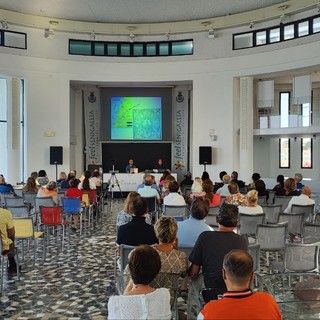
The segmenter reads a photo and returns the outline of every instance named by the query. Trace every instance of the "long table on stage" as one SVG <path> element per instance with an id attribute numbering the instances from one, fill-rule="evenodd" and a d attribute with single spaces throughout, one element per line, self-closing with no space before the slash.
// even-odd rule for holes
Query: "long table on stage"
<path id="1" fill-rule="evenodd" d="M 126 173 L 115 173 L 113 184 L 114 186 L 113 191 L 116 192 L 121 192 L 119 191 L 125 192 L 136 191 L 136 187 L 140 184 L 143 183 L 143 177 L 145 173 L 138 173 L 134 174 Z M 111 179 L 111 173 L 104 173 L 103 176 L 103 182 L 105 183 L 110 181 Z M 159 184 L 160 179 L 162 175 L 162 173 L 149 173 L 151 174 L 155 177 L 156 183 Z M 172 176 L 174 176 L 176 180 L 177 178 L 177 174 L 172 172 Z M 119 186 L 117 185 L 116 180 L 118 181 Z M 120 190 L 119 188 L 120 185 Z"/>

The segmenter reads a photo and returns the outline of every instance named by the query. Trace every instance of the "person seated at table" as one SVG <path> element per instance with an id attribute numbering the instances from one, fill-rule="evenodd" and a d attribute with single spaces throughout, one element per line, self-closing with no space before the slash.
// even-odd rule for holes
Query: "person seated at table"
<path id="1" fill-rule="evenodd" d="M 296 189 L 296 181 L 292 178 L 287 178 L 289 179 L 285 180 L 284 185 L 285 192 L 285 196 L 298 196 L 300 194 Z"/>
<path id="2" fill-rule="evenodd" d="M 83 193 L 81 189 L 80 191 L 78 187 L 79 183 L 79 180 L 75 178 L 72 178 L 69 182 L 70 188 L 65 192 L 65 196 L 68 198 L 80 198 L 80 201 Z M 71 228 L 76 230 L 80 228 L 79 221 L 79 214 L 74 214 L 72 215 L 74 223 Z"/>
<path id="3" fill-rule="evenodd" d="M 278 175 L 276 180 L 277 182 L 277 183 L 272 190 L 273 191 L 275 191 L 275 196 L 285 196 L 286 190 L 285 192 L 284 185 L 284 176 L 282 175 Z"/>
<path id="4" fill-rule="evenodd" d="M 252 214 L 258 214 L 263 213 L 263 208 L 259 205 L 258 204 L 258 191 L 256 190 L 252 190 L 248 192 L 246 196 L 246 204 L 242 204 L 242 205 L 238 207 L 239 211 L 239 213 Z"/>
<path id="5" fill-rule="evenodd" d="M 178 222 L 178 230 L 177 237 L 179 240 L 179 244 L 184 245 L 194 245 L 200 234 L 205 231 L 211 231 L 213 230 L 210 226 L 206 224 L 205 219 L 209 212 L 209 200 L 199 197 L 192 202 L 190 210 L 191 214 L 188 220 Z"/>
<path id="6" fill-rule="evenodd" d="M 36 180 L 39 186 L 44 186 L 48 184 L 49 182 L 49 178 L 48 180 L 47 174 L 45 170 L 39 170 L 37 180 Z"/>
<path id="7" fill-rule="evenodd" d="M 158 239 L 156 237 L 153 226 L 145 222 L 148 211 L 147 200 L 140 196 L 135 198 L 132 202 L 133 214 L 132 220 L 126 224 L 120 226 L 117 233 L 117 238 L 116 242 L 118 245 L 123 244 L 134 246 L 137 246 L 141 244 L 154 244 L 158 243 Z"/>
<path id="8" fill-rule="evenodd" d="M 228 189 L 230 193 L 230 195 L 225 198 L 224 203 L 231 204 L 235 205 L 236 206 L 246 205 L 247 201 L 246 198 L 247 197 L 239 192 L 239 188 L 237 183 L 233 181 L 231 181 L 228 186 Z"/>
<path id="9" fill-rule="evenodd" d="M 90 179 L 92 175 L 91 171 L 87 170 L 84 173 L 84 177 L 82 181 L 79 183 L 78 188 L 81 190 L 96 190 L 96 184 Z"/>
<path id="10" fill-rule="evenodd" d="M 157 220 L 154 227 L 156 236 L 158 240 L 159 244 L 154 245 L 154 247 L 160 255 L 161 261 L 161 273 L 174 273 L 182 275 L 180 276 L 185 276 L 187 271 L 187 258 L 185 253 L 178 250 L 178 241 L 177 234 L 178 228 L 177 221 L 173 218 L 164 216 Z"/>
<path id="11" fill-rule="evenodd" d="M 5 179 L 2 174 L 1 176 L 0 174 L 0 193 L 4 193 L 2 194 L 8 193 L 6 194 L 11 193 L 15 194 L 14 190 L 13 186 L 10 184 L 6 183 Z"/>
<path id="12" fill-rule="evenodd" d="M 128 164 L 125 168 L 125 172 L 128 173 L 130 173 L 130 169 L 136 168 L 136 165 L 135 167 L 133 159 L 129 159 Z"/>
<path id="13" fill-rule="evenodd" d="M 59 200 L 57 190 L 57 184 L 55 181 L 51 181 L 45 186 L 43 186 L 39 188 L 37 195 L 37 197 L 52 197 L 54 204 L 57 205 L 59 204 Z"/>
<path id="14" fill-rule="evenodd" d="M 23 185 L 22 192 L 27 193 L 36 193 L 38 192 L 38 188 L 36 184 L 36 180 L 32 177 L 29 177 L 27 180 L 26 184 L 24 186 Z"/>
<path id="15" fill-rule="evenodd" d="M 155 289 L 150 286 L 150 284 L 157 276 L 161 268 L 161 261 L 158 252 L 152 247 L 146 245 L 142 245 L 130 252 L 128 267 L 131 279 L 124 291 L 124 294 L 119 296 L 110 296 L 108 303 L 108 320 L 135 319 L 171 319 L 170 293 L 168 289 L 164 288 Z"/>
<path id="16" fill-rule="evenodd" d="M 154 167 L 155 171 L 160 173 L 165 171 L 166 168 L 165 168 L 163 164 L 163 161 L 160 157 L 157 161 L 157 163 Z"/>
<path id="17" fill-rule="evenodd" d="M 179 185 L 177 181 L 171 181 L 168 188 L 169 190 L 169 194 L 164 197 L 163 200 L 163 205 L 178 206 L 182 206 L 186 204 L 185 201 L 184 197 L 178 193 L 179 189 Z"/>
<path id="18" fill-rule="evenodd" d="M 198 320 L 224 319 L 264 319 L 281 320 L 282 316 L 279 308 L 274 298 L 269 294 L 265 292 L 253 292 L 250 288 L 250 284 L 252 281 L 254 276 L 253 269 L 253 260 L 248 252 L 241 250 L 233 250 L 226 254 L 223 260 L 222 276 L 228 291 L 225 292 L 220 300 L 212 300 L 206 304 L 197 317 Z"/>

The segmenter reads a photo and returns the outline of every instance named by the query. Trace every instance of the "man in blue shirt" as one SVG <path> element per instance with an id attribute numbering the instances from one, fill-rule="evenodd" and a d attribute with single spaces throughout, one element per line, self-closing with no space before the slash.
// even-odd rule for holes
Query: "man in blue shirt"
<path id="1" fill-rule="evenodd" d="M 126 173 L 130 173 L 130 169 L 135 168 L 137 167 L 134 165 L 134 163 L 133 159 L 129 159 L 128 165 L 125 167 L 125 171 Z"/>
<path id="2" fill-rule="evenodd" d="M 193 202 L 191 208 L 191 214 L 188 220 L 183 221 L 178 223 L 178 232 L 177 236 L 179 240 L 179 244 L 184 245 L 194 245 L 200 234 L 205 231 L 211 231 L 213 230 L 210 226 L 206 224 L 204 219 L 208 215 L 209 209 L 209 203 L 208 199 L 200 198 L 196 198 Z"/>
<path id="3" fill-rule="evenodd" d="M 0 193 L 14 193 L 14 189 L 11 184 L 7 184 L 5 181 L 5 179 L 1 174 L 0 179 Z"/>

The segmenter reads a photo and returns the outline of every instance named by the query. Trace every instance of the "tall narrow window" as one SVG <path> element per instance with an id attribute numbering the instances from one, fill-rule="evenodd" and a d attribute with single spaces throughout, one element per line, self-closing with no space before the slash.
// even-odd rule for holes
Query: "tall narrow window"
<path id="1" fill-rule="evenodd" d="M 288 92 L 280 92 L 280 100 L 279 98 L 280 104 L 280 126 L 281 128 L 285 128 L 289 127 L 289 123 L 290 97 L 290 93 Z"/>
<path id="2" fill-rule="evenodd" d="M 279 168 L 290 168 L 290 139 L 288 138 L 280 138 L 279 141 Z"/>
<path id="3" fill-rule="evenodd" d="M 311 104 L 309 103 L 303 103 L 302 106 L 302 125 L 303 127 L 307 127 L 311 126 Z"/>
<path id="4" fill-rule="evenodd" d="M 312 168 L 312 138 L 302 138 L 301 141 L 301 168 L 310 169 Z"/>

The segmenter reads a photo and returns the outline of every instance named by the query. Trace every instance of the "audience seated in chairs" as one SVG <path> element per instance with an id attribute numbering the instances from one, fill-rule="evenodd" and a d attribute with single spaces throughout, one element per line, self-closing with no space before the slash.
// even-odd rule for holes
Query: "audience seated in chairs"
<path id="1" fill-rule="evenodd" d="M 161 268 L 161 263 L 160 256 L 154 248 L 146 245 L 141 245 L 130 253 L 128 266 L 131 278 L 125 290 L 123 295 L 110 297 L 108 303 L 108 319 L 171 319 L 170 293 L 168 289 L 164 288 L 155 289 L 150 286 L 150 283 L 155 279 Z"/>
<path id="2" fill-rule="evenodd" d="M 156 237 L 153 226 L 145 222 L 148 210 L 147 203 L 146 199 L 138 195 L 132 202 L 133 214 L 132 220 L 126 224 L 120 226 L 117 233 L 117 238 L 116 242 L 118 245 L 125 244 L 133 246 L 137 246 L 141 244 L 149 244 L 149 245 L 158 243 L 158 239 Z"/>
<path id="3" fill-rule="evenodd" d="M 239 192 L 239 188 L 237 183 L 233 181 L 231 181 L 228 186 L 228 189 L 230 193 L 230 195 L 225 198 L 224 203 L 231 204 L 237 206 L 245 205 L 247 204 L 247 200 L 245 195 L 244 195 Z"/>
<path id="4" fill-rule="evenodd" d="M 36 184 L 36 180 L 32 177 L 29 177 L 27 180 L 26 184 L 23 186 L 22 191 L 22 192 L 27 193 L 25 192 L 30 193 L 36 193 L 38 192 L 38 188 Z"/>
<path id="5" fill-rule="evenodd" d="M 256 190 L 252 190 L 247 193 L 246 198 L 247 205 L 243 205 L 238 207 L 239 211 L 239 213 L 252 214 L 259 214 L 264 212 L 262 207 L 259 205 L 258 204 L 258 191 Z"/>
<path id="6" fill-rule="evenodd" d="M 261 179 L 261 177 L 259 173 L 253 173 L 251 179 L 252 177 L 252 183 L 249 184 L 248 187 L 249 190 L 256 189 L 255 183 L 259 180 Z"/>
<path id="7" fill-rule="evenodd" d="M 84 177 L 82 181 L 79 184 L 78 188 L 81 190 L 96 190 L 96 186 L 95 182 L 91 179 L 90 179 L 92 175 L 91 171 L 87 170 L 84 173 Z"/>
<path id="8" fill-rule="evenodd" d="M 205 231 L 212 231 L 213 229 L 208 225 L 206 223 L 204 219 L 208 215 L 209 209 L 209 200 L 200 197 L 195 199 L 192 203 L 190 211 L 192 212 L 188 220 L 183 221 L 178 223 L 178 234 L 179 244 L 184 245 L 188 245 L 193 246 L 201 233 Z"/>
<path id="9" fill-rule="evenodd" d="M 195 198 L 199 196 L 203 196 L 203 194 L 202 181 L 200 177 L 195 177 L 193 183 L 191 187 L 191 193 L 189 195 L 189 200 L 191 201 Z"/>
<path id="10" fill-rule="evenodd" d="M 235 182 L 238 186 L 239 189 L 241 189 L 245 188 L 245 184 L 244 181 L 240 180 L 238 180 L 238 172 L 234 171 L 231 174 L 231 178 L 233 182 Z"/>
<path id="11" fill-rule="evenodd" d="M 57 184 L 55 181 L 51 181 L 45 186 L 43 186 L 39 188 L 37 195 L 37 197 L 52 197 L 54 204 L 58 205 L 59 203 L 58 195 L 57 190 Z"/>
<path id="12" fill-rule="evenodd" d="M 61 182 L 67 179 L 67 175 L 63 170 L 61 173 L 60 171 L 59 178 L 58 180 L 57 178 L 57 183 L 60 187 Z"/>
<path id="13" fill-rule="evenodd" d="M 151 188 L 156 189 L 160 195 L 160 189 L 157 185 L 155 181 L 155 180 L 154 176 L 149 173 L 145 173 L 147 174 L 144 174 L 143 179 L 143 183 L 138 185 L 137 185 L 136 189 L 137 193 L 140 188 L 144 188 L 145 184 L 145 181 L 147 177 L 151 177 L 152 179 L 152 183 Z"/>
<path id="14" fill-rule="evenodd" d="M 161 273 L 174 273 L 182 275 L 180 276 L 185 276 L 187 271 L 187 258 L 185 253 L 181 251 L 177 250 L 178 246 L 178 241 L 177 234 L 178 228 L 177 223 L 175 219 L 171 217 L 163 217 L 158 219 L 154 227 L 156 236 L 159 242 L 154 247 L 159 254 L 161 261 Z"/>
<path id="15" fill-rule="evenodd" d="M 17 265 L 14 256 L 14 243 L 15 231 L 13 219 L 10 211 L 6 210 L 7 209 L 0 208 L 0 232 L 2 240 L 3 251 L 2 254 L 8 254 L 9 267 L 8 270 L 9 274 L 14 275 L 17 271 Z"/>
<path id="16" fill-rule="evenodd" d="M 216 296 L 226 291 L 225 283 L 224 283 L 221 272 L 223 259 L 226 253 L 234 249 L 248 250 L 248 244 L 247 239 L 234 233 L 233 231 L 236 227 L 238 223 L 238 207 L 227 204 L 223 204 L 220 209 L 217 219 L 219 228 L 218 231 L 206 231 L 200 234 L 192 252 L 189 257 L 191 264 L 189 271 L 190 276 L 198 275 L 202 266 L 202 273 L 215 273 L 214 281 L 212 281 L 212 285 L 217 289 Z"/>
<path id="17" fill-rule="evenodd" d="M 153 187 L 152 186 L 154 181 L 151 175 L 149 175 L 145 177 L 143 187 L 139 188 L 137 192 L 143 197 L 156 197 L 159 202 L 160 200 L 160 196 L 158 191 Z"/>
<path id="18" fill-rule="evenodd" d="M 81 199 L 83 193 L 82 190 L 78 190 L 79 180 L 75 178 L 72 178 L 69 182 L 70 188 L 66 190 L 65 196 L 68 198 L 79 198 Z M 74 214 L 72 215 L 74 223 L 72 226 L 72 229 L 76 229 L 76 230 L 80 228 L 79 221 L 79 214 Z"/>
<path id="19" fill-rule="evenodd" d="M 297 194 L 295 195 L 300 195 L 301 191 L 304 186 L 301 182 L 303 178 L 303 175 L 301 173 L 297 173 L 294 175 L 294 179 L 296 183 L 296 188 Z"/>
<path id="20" fill-rule="evenodd" d="M 198 316 L 198 320 L 217 319 L 271 319 L 278 320 L 283 319 L 276 301 L 270 294 L 263 292 L 252 292 L 249 288 L 254 276 L 253 269 L 253 260 L 248 252 L 240 250 L 232 250 L 223 258 L 223 264 L 222 275 L 228 291 L 224 293 L 222 299 L 214 301 L 214 300 L 206 304 Z"/>
<path id="21" fill-rule="evenodd" d="M 97 187 L 101 187 L 102 185 L 102 180 L 100 176 L 99 170 L 95 169 L 92 173 L 92 176 L 90 180 L 92 180 L 96 186 Z"/>
<path id="22" fill-rule="evenodd" d="M 285 192 L 286 194 L 284 187 L 284 176 L 282 175 L 278 175 L 276 180 L 277 182 L 277 183 L 272 190 L 273 191 L 275 191 L 275 196 L 285 196 Z"/>
<path id="23" fill-rule="evenodd" d="M 179 185 L 177 181 L 171 181 L 169 184 L 169 194 L 164 197 L 163 199 L 163 203 L 164 205 L 177 206 L 182 206 L 186 204 L 184 198 L 181 194 L 178 193 L 179 189 Z"/>
<path id="24" fill-rule="evenodd" d="M 168 175 L 165 180 L 162 186 L 161 193 L 161 199 L 164 200 L 162 199 L 170 193 L 169 188 L 170 181 L 171 182 L 176 181 L 176 180 L 173 175 Z"/>
<path id="25" fill-rule="evenodd" d="M 220 182 L 216 182 L 214 186 L 214 191 L 216 192 L 219 188 L 223 187 L 224 183 L 223 180 L 223 176 L 228 174 L 227 173 L 226 171 L 221 171 L 219 174 Z"/>

